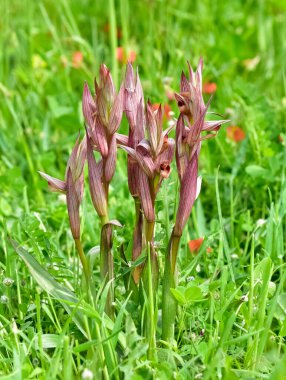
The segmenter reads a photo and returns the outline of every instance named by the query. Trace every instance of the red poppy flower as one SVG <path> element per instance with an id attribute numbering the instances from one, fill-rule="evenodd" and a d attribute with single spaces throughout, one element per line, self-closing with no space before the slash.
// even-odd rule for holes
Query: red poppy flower
<path id="1" fill-rule="evenodd" d="M 197 253 L 199 250 L 203 242 L 204 238 L 202 236 L 201 238 L 195 239 L 188 242 L 188 245 L 191 253 Z"/>
<path id="2" fill-rule="evenodd" d="M 227 137 L 231 140 L 235 142 L 239 142 L 245 139 L 246 135 L 245 133 L 240 127 L 236 126 L 230 126 L 226 128 Z"/>
<path id="3" fill-rule="evenodd" d="M 117 59 L 120 63 L 124 63 L 125 59 L 125 55 L 124 48 L 122 47 L 117 47 L 116 50 L 116 57 Z"/>
<path id="4" fill-rule="evenodd" d="M 212 94 L 216 92 L 217 88 L 217 87 L 216 83 L 212 82 L 207 82 L 203 84 L 203 93 L 208 94 Z"/>

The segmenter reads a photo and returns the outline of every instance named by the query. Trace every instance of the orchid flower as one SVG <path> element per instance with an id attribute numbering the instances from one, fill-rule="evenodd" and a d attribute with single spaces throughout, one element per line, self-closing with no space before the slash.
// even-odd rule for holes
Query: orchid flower
<path id="1" fill-rule="evenodd" d="M 92 141 L 92 145 L 94 149 L 99 151 L 103 159 L 103 176 L 105 182 L 109 184 L 114 174 L 116 163 L 116 132 L 118 129 L 122 118 L 123 108 L 123 102 L 124 88 L 122 85 L 117 96 L 110 72 L 104 64 L 100 65 L 99 80 L 99 84 L 95 79 L 95 97 L 92 96 L 87 83 L 85 83 L 83 92 L 82 109 L 87 125 L 87 132 Z"/>
<path id="2" fill-rule="evenodd" d="M 206 121 L 205 118 L 210 104 L 211 98 L 205 106 L 202 93 L 202 73 L 203 63 L 201 58 L 198 67 L 195 73 L 189 64 L 189 73 L 190 79 L 188 80 L 183 71 L 181 77 L 180 94 L 175 94 L 180 112 L 176 130 L 176 160 L 179 178 L 181 184 L 180 193 L 180 199 L 174 231 L 175 236 L 181 236 L 184 227 L 188 219 L 195 200 L 199 193 L 200 188 L 196 185 L 201 182 L 198 179 L 198 162 L 201 146 L 201 142 L 206 139 L 214 137 L 222 124 L 228 122 L 228 120 Z M 208 134 L 203 135 L 204 131 Z"/>
<path id="3" fill-rule="evenodd" d="M 134 73 L 133 66 L 129 63 L 127 65 L 124 83 L 124 111 L 129 124 L 129 132 L 128 136 L 116 134 L 117 143 L 121 146 L 125 146 L 134 149 L 137 145 L 144 137 L 145 129 L 144 106 L 144 96 L 138 72 Z M 134 261 L 139 257 L 142 252 L 143 242 L 143 217 L 139 195 L 140 189 L 140 168 L 138 162 L 128 155 L 127 162 L 128 185 L 131 194 L 134 200 L 135 208 L 135 223 L 133 235 L 132 258 Z M 136 267 L 133 273 L 134 282 L 138 283 L 140 277 L 141 267 Z"/>
<path id="4" fill-rule="evenodd" d="M 155 221 L 155 217 L 154 204 L 156 195 L 163 179 L 168 177 L 171 171 L 170 164 L 173 158 L 175 144 L 174 140 L 168 137 L 168 133 L 171 128 L 163 131 L 162 126 L 162 112 L 161 105 L 155 112 L 149 100 L 146 109 L 146 127 L 148 136 L 148 140 L 144 138 L 133 148 L 126 146 L 121 146 L 128 154 L 133 163 L 137 163 L 140 169 L 138 173 L 139 185 L 139 195 L 146 220 L 151 223 Z"/>
<path id="5" fill-rule="evenodd" d="M 198 178 L 198 163 L 202 141 L 215 136 L 221 125 L 228 120 L 210 121 L 205 121 L 205 119 L 211 98 L 206 105 L 203 100 L 202 89 L 202 75 L 203 63 L 201 58 L 195 73 L 189 64 L 189 80 L 182 71 L 180 87 L 180 93 L 175 95 L 180 112 L 176 128 L 176 161 L 180 185 L 180 191 L 179 204 L 177 212 L 175 224 L 170 238 L 166 257 L 163 284 L 163 304 L 162 309 L 163 327 L 162 331 L 163 339 L 168 340 L 173 336 L 174 330 L 174 323 L 176 312 L 176 302 L 169 289 L 176 287 L 176 261 L 181 237 L 195 201 L 200 191 L 200 178 Z"/>
<path id="6" fill-rule="evenodd" d="M 89 177 L 89 185 L 92 202 L 95 209 L 97 213 L 100 217 L 105 217 L 107 214 L 107 197 L 102 179 L 103 175 L 103 163 L 101 158 L 97 163 L 93 153 L 92 143 L 91 138 L 87 135 L 86 139 L 87 141 L 87 157 Z"/>
<path id="7" fill-rule="evenodd" d="M 49 188 L 53 191 L 61 192 L 66 194 L 67 206 L 71 230 L 80 258 L 86 278 L 87 284 L 89 284 L 90 276 L 88 265 L 80 241 L 80 221 L 79 210 L 81 202 L 82 202 L 84 186 L 84 166 L 86 158 L 86 153 L 87 149 L 86 144 L 86 138 L 84 137 L 81 143 L 78 138 L 72 152 L 67 164 L 65 176 L 65 180 L 63 181 L 42 172 L 38 173 L 48 182 Z"/>
<path id="8" fill-rule="evenodd" d="M 68 211 L 71 229 L 74 239 L 80 239 L 80 227 L 79 208 L 83 197 L 84 181 L 84 175 L 83 171 L 86 158 L 86 139 L 84 138 L 80 144 L 79 139 L 78 138 L 68 161 L 64 181 L 60 180 L 40 171 L 39 173 L 48 183 L 49 187 L 52 191 L 61 192 L 66 194 Z"/>
<path id="9" fill-rule="evenodd" d="M 144 97 L 139 75 L 137 70 L 136 77 L 132 66 L 129 62 L 127 66 L 124 86 L 125 90 L 124 95 L 124 109 L 129 125 L 129 132 L 127 144 L 121 144 L 133 149 L 137 146 L 140 141 L 144 138 L 145 132 L 144 102 Z M 127 168 L 128 174 L 128 183 L 131 195 L 134 197 L 139 197 L 139 164 L 132 159 L 132 157 L 128 156 Z"/>
<path id="10" fill-rule="evenodd" d="M 101 220 L 100 268 L 102 280 L 106 281 L 110 281 L 114 279 L 112 248 L 112 228 L 107 227 L 110 223 L 108 219 L 108 197 L 109 185 L 115 173 L 117 154 L 117 142 L 120 137 L 117 131 L 121 122 L 123 111 L 124 85 L 121 86 L 117 95 L 110 71 L 109 71 L 106 66 L 101 64 L 99 74 L 99 82 L 95 81 L 95 96 L 93 97 L 86 82 L 83 89 L 82 109 L 86 122 L 87 156 L 89 176 L 89 184 L 92 202 L 97 213 Z M 113 286 L 110 286 L 107 299 L 106 307 L 106 311 L 111 317 L 113 314 L 113 309 L 112 304 L 114 297 Z M 94 150 L 100 152 L 101 158 L 96 162 L 93 152 Z"/>

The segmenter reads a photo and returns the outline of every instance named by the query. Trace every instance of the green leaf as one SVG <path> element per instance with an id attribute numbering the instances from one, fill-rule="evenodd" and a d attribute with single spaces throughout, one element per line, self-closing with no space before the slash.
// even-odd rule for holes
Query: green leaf
<path id="1" fill-rule="evenodd" d="M 191 286 L 185 290 L 185 297 L 188 303 L 189 302 L 196 301 L 202 299 L 203 297 L 202 291 L 200 287 L 196 286 Z"/>
<path id="2" fill-rule="evenodd" d="M 268 170 L 267 170 L 260 166 L 256 165 L 248 165 L 245 169 L 246 173 L 250 175 L 251 177 L 258 178 L 263 178 L 267 177 L 269 173 Z"/>
<path id="3" fill-rule="evenodd" d="M 254 274 L 254 282 L 261 281 L 264 279 L 266 273 L 269 271 L 272 264 L 271 258 L 267 257 L 258 263 L 259 264 L 255 267 Z"/>
<path id="4" fill-rule="evenodd" d="M 55 348 L 59 346 L 61 344 L 62 340 L 62 336 L 55 334 L 43 334 L 41 337 L 42 341 L 42 345 L 44 349 L 51 348 Z M 37 350 L 38 348 L 38 338 L 36 335 L 35 342 L 35 346 Z"/>
<path id="5" fill-rule="evenodd" d="M 124 314 L 127 304 L 131 295 L 131 293 L 130 293 L 122 306 L 121 304 L 120 310 L 115 320 L 113 329 L 112 334 L 115 334 L 112 340 L 112 343 L 115 350 L 118 340 L 118 334 L 122 328 L 123 327 L 121 327 Z"/>
<path id="6" fill-rule="evenodd" d="M 185 288 L 183 287 L 178 286 L 176 289 L 172 288 L 170 289 L 172 294 L 174 297 L 180 304 L 184 305 L 188 302 L 187 301 L 185 297 Z"/>
<path id="7" fill-rule="evenodd" d="M 58 299 L 66 311 L 72 318 L 74 322 L 85 337 L 89 339 L 89 337 L 86 331 L 86 317 L 97 320 L 97 322 L 101 323 L 101 318 L 98 313 L 93 307 L 78 299 L 74 293 L 60 284 L 39 264 L 37 260 L 15 241 L 11 239 L 9 239 L 16 252 L 25 263 L 33 277 L 40 287 L 54 298 Z M 104 323 L 106 328 L 114 332 L 114 324 L 108 317 L 104 315 Z M 122 332 L 117 332 L 119 341 L 122 347 L 125 347 L 126 343 L 125 337 Z"/>
<path id="8" fill-rule="evenodd" d="M 31 255 L 14 240 L 10 239 L 10 241 L 17 254 L 18 254 L 25 263 L 34 279 L 38 283 L 40 287 L 53 297 L 58 299 L 61 303 L 69 315 L 71 315 L 74 321 L 82 333 L 88 338 L 85 327 L 84 315 L 79 311 L 75 309 L 79 304 L 79 300 L 74 293 L 57 282 L 38 262 L 35 258 Z M 73 303 L 76 307 L 72 307 Z"/>
<path id="9" fill-rule="evenodd" d="M 282 322 L 286 320 L 286 293 L 280 293 L 277 300 L 277 307 L 275 311 L 275 317 L 281 322 Z"/>
<path id="10" fill-rule="evenodd" d="M 286 319 L 285 319 L 280 329 L 279 334 L 280 337 L 285 337 L 286 335 Z"/>

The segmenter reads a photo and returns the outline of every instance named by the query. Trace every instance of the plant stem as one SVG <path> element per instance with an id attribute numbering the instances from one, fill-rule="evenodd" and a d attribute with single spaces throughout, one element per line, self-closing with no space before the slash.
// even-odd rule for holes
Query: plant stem
<path id="1" fill-rule="evenodd" d="M 76 248 L 78 252 L 83 269 L 87 285 L 89 288 L 90 282 L 90 273 L 87 261 L 84 253 L 80 239 L 76 239 L 74 240 L 75 242 Z"/>
<path id="2" fill-rule="evenodd" d="M 176 287 L 177 281 L 176 266 L 176 262 L 180 240 L 182 236 L 176 236 L 173 231 L 170 238 L 165 261 L 165 267 L 163 279 L 162 309 L 162 339 L 166 341 L 170 341 L 174 336 L 174 324 L 176 315 L 177 307 L 177 303 L 171 292 L 171 288 Z"/>
<path id="3" fill-rule="evenodd" d="M 147 245 L 148 253 L 147 261 L 148 269 L 148 298 L 149 314 L 147 318 L 146 317 L 146 321 L 150 321 L 148 326 L 146 326 L 149 345 L 147 354 L 149 360 L 155 360 L 156 341 L 156 337 L 155 332 L 156 334 L 155 325 L 156 325 L 155 320 L 155 315 L 154 311 L 155 303 L 153 291 L 153 284 L 152 267 L 153 265 L 152 260 L 153 262 L 151 255 L 152 255 L 151 250 L 151 242 L 148 242 L 148 247 Z"/>
<path id="4" fill-rule="evenodd" d="M 155 360 L 156 346 L 156 324 L 157 324 L 155 312 L 156 304 L 156 293 L 158 284 L 159 270 L 157 258 L 155 250 L 153 244 L 153 238 L 155 222 L 153 221 L 146 221 L 145 229 L 145 233 L 147 253 L 147 259 L 145 263 L 144 271 L 143 276 L 143 284 L 147 298 L 146 302 L 148 313 L 144 316 L 145 322 L 145 332 L 147 340 L 149 344 L 147 355 L 149 360 Z"/>
<path id="5" fill-rule="evenodd" d="M 108 217 L 104 215 L 101 219 L 102 228 L 101 229 L 100 255 L 100 269 L 101 279 L 107 283 L 110 282 L 109 286 L 110 286 L 107 297 L 105 311 L 112 319 L 114 311 L 113 307 L 114 295 L 114 287 L 113 283 L 114 275 L 114 268 L 112 252 L 113 229 L 112 225 L 108 223 Z"/>
<path id="6" fill-rule="evenodd" d="M 135 207 L 135 225 L 133 235 L 132 259 L 134 261 L 139 257 L 142 252 L 142 244 L 143 214 L 142 212 L 140 199 L 138 197 L 134 197 Z M 137 285 L 139 282 L 140 278 L 143 267 L 142 265 L 135 267 L 133 274 L 134 281 Z"/>

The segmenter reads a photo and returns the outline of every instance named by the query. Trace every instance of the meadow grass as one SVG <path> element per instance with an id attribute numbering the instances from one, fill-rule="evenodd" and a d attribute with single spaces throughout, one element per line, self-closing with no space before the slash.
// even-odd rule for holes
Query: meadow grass
<path id="1" fill-rule="evenodd" d="M 92 371 L 94 379 L 286 379 L 286 274 L 285 270 L 286 156 L 285 144 L 286 78 L 285 64 L 286 46 L 286 6 L 284 1 L 261 0 L 251 1 L 136 1 L 2 0 L 0 4 L 0 125 L 0 231 L 1 235 L 0 254 L 0 379 L 78 379 L 90 375 L 86 370 Z M 210 111 L 222 113 L 245 132 L 245 139 L 237 143 L 228 138 L 224 127 L 217 138 L 206 142 L 202 148 L 200 171 L 203 179 L 201 192 L 183 235 L 179 255 L 179 285 L 173 292 L 179 303 L 175 329 L 175 341 L 168 345 L 161 341 L 161 300 L 155 310 L 143 308 L 141 317 L 134 296 L 125 294 L 124 283 L 130 270 L 130 244 L 134 216 L 133 201 L 128 192 L 125 153 L 119 151 L 116 173 L 110 188 L 110 218 L 127 224 L 115 231 L 114 251 L 115 265 L 116 320 L 111 320 L 104 313 L 108 288 L 103 289 L 100 279 L 98 245 L 100 241 L 100 225 L 87 191 L 82 209 L 82 240 L 92 269 L 97 296 L 94 304 L 86 303 L 80 285 L 82 273 L 69 228 L 65 203 L 62 197 L 48 192 L 37 171 L 42 170 L 62 179 L 68 157 L 77 134 L 82 128 L 81 98 L 84 80 L 91 84 L 101 62 L 110 67 L 118 85 L 126 67 L 115 58 L 118 45 L 135 52 L 145 95 L 153 102 L 169 103 L 177 118 L 177 105 L 166 97 L 166 82 L 171 89 L 178 91 L 181 70 L 187 67 L 187 59 L 195 66 L 202 55 L 205 63 L 205 82 L 216 82 L 217 88 Z M 174 220 L 177 203 L 173 196 L 179 184 L 174 170 L 158 195 L 156 239 L 161 267 Z M 152 360 L 147 359 L 148 344 L 140 334 L 142 320 L 151 314 L 159 322 L 156 330 L 157 348 Z M 197 253 L 191 253 L 187 242 L 204 236 L 204 242 Z M 75 52 L 82 52 L 82 63 L 73 62 Z M 127 132 L 127 123 L 124 119 L 120 132 Z M 125 249 L 126 263 L 121 256 L 121 246 Z"/>

